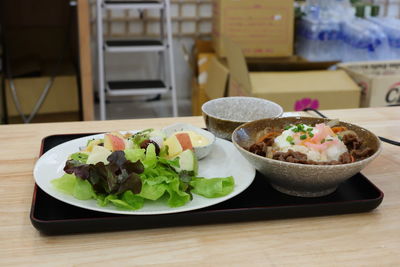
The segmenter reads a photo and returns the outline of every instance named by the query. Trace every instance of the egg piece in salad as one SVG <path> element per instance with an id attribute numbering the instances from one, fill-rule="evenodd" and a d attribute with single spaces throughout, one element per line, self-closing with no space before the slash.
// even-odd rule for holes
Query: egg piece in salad
<path id="1" fill-rule="evenodd" d="M 309 160 L 318 162 L 337 161 L 343 153 L 348 152 L 346 145 L 342 142 L 341 137 L 334 133 L 330 127 L 323 123 L 321 123 L 314 126 L 315 127 L 304 124 L 290 125 L 284 128 L 284 131 L 274 139 L 274 143 L 272 147 L 273 151 L 286 152 L 291 150 L 305 154 Z"/>

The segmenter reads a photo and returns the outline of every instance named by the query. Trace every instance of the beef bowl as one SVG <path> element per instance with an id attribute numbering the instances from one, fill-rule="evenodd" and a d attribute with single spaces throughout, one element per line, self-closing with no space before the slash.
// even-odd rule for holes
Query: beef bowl
<path id="1" fill-rule="evenodd" d="M 280 192 L 295 196 L 308 197 L 317 197 L 327 195 L 335 191 L 342 182 L 359 172 L 377 157 L 381 150 L 381 143 L 377 136 L 371 132 L 356 125 L 335 120 L 306 117 L 288 117 L 284 118 L 274 118 L 258 120 L 246 123 L 236 128 L 232 135 L 232 141 L 241 154 L 261 172 L 274 188 Z"/>

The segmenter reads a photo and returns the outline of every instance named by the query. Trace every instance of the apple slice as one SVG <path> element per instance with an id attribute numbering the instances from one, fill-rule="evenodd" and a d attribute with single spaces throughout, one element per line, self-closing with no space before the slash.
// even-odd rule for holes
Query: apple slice
<path id="1" fill-rule="evenodd" d="M 107 164 L 109 163 L 107 159 L 108 157 L 112 152 L 109 150 L 101 146 L 95 145 L 93 148 L 91 153 L 89 155 L 86 164 L 95 164 L 99 162 L 104 162 L 102 163 Z"/>
<path id="2" fill-rule="evenodd" d="M 189 135 L 188 133 L 176 133 L 175 135 L 182 147 L 182 151 L 184 151 L 188 149 L 191 150 L 193 150 L 193 146 Z"/>
<path id="3" fill-rule="evenodd" d="M 97 146 L 103 141 L 99 139 L 94 139 L 96 140 L 91 140 L 88 144 L 86 148 L 86 151 L 91 152 L 93 150 L 94 146 Z"/>
<path id="4" fill-rule="evenodd" d="M 186 150 L 193 150 L 193 146 L 190 137 L 188 133 L 176 133 L 165 140 L 164 145 L 164 146 L 168 146 L 168 154 L 169 158 L 173 158 L 180 154 L 181 153 Z"/>
<path id="5" fill-rule="evenodd" d="M 188 175 L 193 176 L 197 176 L 198 172 L 198 162 L 194 152 L 191 150 L 186 150 L 179 154 L 180 155 L 176 158 L 179 158 L 179 163 L 180 167 L 174 167 L 174 168 L 178 173 L 182 173 L 186 172 Z"/>
<path id="6" fill-rule="evenodd" d="M 124 136 L 119 132 L 110 132 L 110 134 L 118 137 L 122 139 L 124 139 Z"/>
<path id="7" fill-rule="evenodd" d="M 180 143 L 175 135 L 172 135 L 164 141 L 163 146 L 168 146 L 168 157 L 171 158 L 175 157 L 183 151 Z"/>
<path id="8" fill-rule="evenodd" d="M 123 139 L 122 138 L 112 134 L 105 134 L 104 141 L 104 148 L 114 152 L 114 151 L 123 150 L 125 149 L 125 143 Z"/>

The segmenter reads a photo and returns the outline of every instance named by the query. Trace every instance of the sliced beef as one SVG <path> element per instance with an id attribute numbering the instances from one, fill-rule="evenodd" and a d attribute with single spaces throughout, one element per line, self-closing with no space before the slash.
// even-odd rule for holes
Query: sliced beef
<path id="1" fill-rule="evenodd" d="M 361 146 L 362 142 L 358 136 L 354 134 L 345 134 L 343 137 L 342 141 L 346 146 L 349 151 L 352 150 L 357 149 Z"/>
<path id="2" fill-rule="evenodd" d="M 272 146 L 274 142 L 274 139 L 280 135 L 281 135 L 281 132 L 270 132 L 260 138 L 259 139 L 257 142 L 258 143 L 262 142 L 266 144 L 268 146 Z"/>
<path id="3" fill-rule="evenodd" d="M 352 157 L 349 152 L 347 152 L 343 153 L 341 156 L 340 154 L 339 161 L 342 164 L 354 162 L 353 161 Z"/>
<path id="4" fill-rule="evenodd" d="M 340 156 L 339 161 L 334 160 L 325 162 L 319 162 L 307 159 L 307 155 L 303 153 L 294 151 L 292 150 L 288 150 L 288 152 L 275 152 L 273 155 L 273 159 L 294 163 L 306 164 L 313 165 L 335 165 L 347 163 L 351 163 L 352 159 L 351 155 L 347 152 L 344 153 Z"/>
<path id="5" fill-rule="evenodd" d="M 273 153 L 273 159 L 284 161 L 288 162 L 297 163 L 307 164 L 308 160 L 307 159 L 307 155 L 303 153 L 294 151 L 290 149 L 288 152 L 277 152 Z"/>
<path id="6" fill-rule="evenodd" d="M 267 157 L 271 157 L 269 150 L 271 150 L 271 148 L 274 142 L 274 139 L 282 133 L 278 132 L 270 132 L 263 136 L 254 144 L 250 146 L 248 150 L 251 152 L 261 156 Z"/>
<path id="7" fill-rule="evenodd" d="M 248 150 L 253 153 L 264 157 L 267 155 L 267 151 L 268 147 L 265 143 L 262 142 L 251 145 Z"/>
<path id="8" fill-rule="evenodd" d="M 351 154 L 355 159 L 357 161 L 362 160 L 369 157 L 370 156 L 375 152 L 374 150 L 368 147 L 363 149 L 353 150 L 352 149 Z"/>

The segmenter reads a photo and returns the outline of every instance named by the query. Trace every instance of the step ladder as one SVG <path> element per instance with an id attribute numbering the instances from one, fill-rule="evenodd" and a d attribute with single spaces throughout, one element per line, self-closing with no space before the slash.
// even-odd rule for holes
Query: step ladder
<path id="1" fill-rule="evenodd" d="M 98 78 L 100 113 L 100 120 L 106 120 L 106 96 L 134 96 L 157 95 L 165 94 L 171 92 L 172 112 L 174 117 L 178 116 L 174 63 L 172 41 L 172 31 L 170 9 L 170 0 L 139 1 L 129 0 L 125 1 L 109 0 L 96 0 L 96 6 L 97 20 L 96 24 L 97 30 L 97 39 L 98 47 L 97 51 L 98 63 Z M 117 9 L 122 10 L 135 9 L 141 12 L 145 10 L 159 10 L 160 14 L 160 39 L 129 40 L 104 40 L 103 23 L 103 15 L 106 10 L 115 10 Z M 138 80 L 106 81 L 104 53 L 148 53 L 150 52 L 158 53 L 159 57 L 158 73 L 159 79 L 153 80 Z"/>

